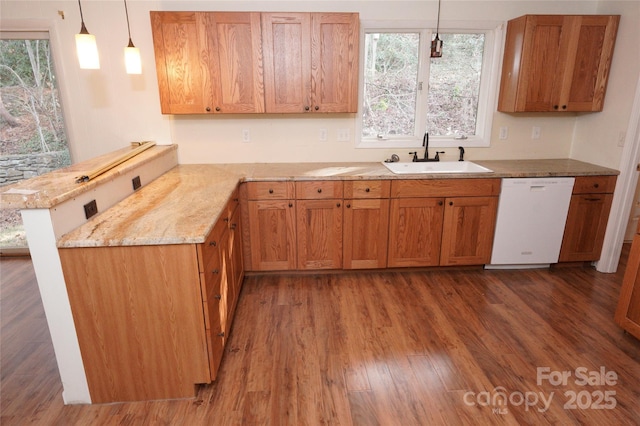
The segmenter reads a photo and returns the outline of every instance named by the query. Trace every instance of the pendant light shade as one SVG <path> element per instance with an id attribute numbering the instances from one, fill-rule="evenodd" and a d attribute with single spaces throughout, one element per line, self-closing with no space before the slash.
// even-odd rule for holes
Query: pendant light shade
<path id="1" fill-rule="evenodd" d="M 100 67 L 99 58 L 95 36 L 89 33 L 84 24 L 80 0 L 78 0 L 81 18 L 81 28 L 80 33 L 75 35 L 76 47 L 79 64 L 81 69 L 99 69 Z"/>
<path id="2" fill-rule="evenodd" d="M 441 0 L 438 0 L 438 6 L 437 25 L 435 38 L 431 41 L 430 54 L 430 58 L 437 58 L 442 57 L 442 49 L 443 43 L 439 36 L 439 28 L 440 12 L 440 8 Z"/>
<path id="3" fill-rule="evenodd" d="M 124 0 L 125 12 L 127 21 L 127 25 L 129 38 L 128 46 L 124 48 L 125 67 L 128 74 L 141 74 L 142 72 L 140 51 L 133 43 L 131 37 L 130 27 L 126 0 Z"/>

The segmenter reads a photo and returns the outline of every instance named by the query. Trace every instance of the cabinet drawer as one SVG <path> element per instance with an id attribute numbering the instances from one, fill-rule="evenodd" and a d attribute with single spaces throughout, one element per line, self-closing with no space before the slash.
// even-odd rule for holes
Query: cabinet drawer
<path id="1" fill-rule="evenodd" d="M 617 176 L 580 176 L 575 178 L 575 181 L 573 190 L 573 194 L 592 193 L 612 193 L 614 192 Z"/>
<path id="2" fill-rule="evenodd" d="M 396 198 L 419 197 L 435 197 L 490 196 L 496 196 L 500 194 L 501 179 L 466 179 L 435 179 L 413 180 L 394 180 L 391 184 L 391 197 Z"/>
<path id="3" fill-rule="evenodd" d="M 343 198 L 343 181 L 306 181 L 304 182 L 296 182 L 296 199 L 320 199 Z"/>
<path id="4" fill-rule="evenodd" d="M 247 182 L 247 196 L 249 200 L 291 199 L 295 197 L 295 188 L 293 182 L 283 181 L 265 181 L 263 182 Z"/>
<path id="5" fill-rule="evenodd" d="M 388 180 L 365 180 L 361 181 L 344 181 L 344 198 L 351 198 L 355 199 L 364 198 L 388 198 L 390 194 L 390 190 L 391 182 Z"/>

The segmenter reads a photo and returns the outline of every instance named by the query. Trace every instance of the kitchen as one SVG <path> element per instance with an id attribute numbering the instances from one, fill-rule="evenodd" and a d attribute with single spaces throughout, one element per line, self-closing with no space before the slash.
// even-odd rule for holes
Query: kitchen
<path id="1" fill-rule="evenodd" d="M 63 65 L 64 75 L 77 75 L 80 89 L 71 96 L 85 108 L 78 108 L 79 117 L 88 118 L 70 123 L 72 129 L 82 123 L 87 125 L 80 139 L 72 131 L 72 140 L 92 140 L 92 144 L 71 148 L 78 161 L 120 148 L 127 143 L 118 142 L 115 146 L 113 140 L 155 140 L 159 142 L 179 144 L 180 164 L 201 163 L 244 163 L 326 161 L 378 161 L 391 155 L 395 150 L 380 150 L 356 149 L 353 143 L 347 144 L 333 140 L 313 141 L 300 135 L 317 134 L 318 127 L 326 127 L 329 135 L 338 134 L 338 129 L 349 128 L 351 136 L 357 134 L 351 117 L 333 116 L 325 118 L 289 117 L 243 117 L 239 118 L 162 116 L 159 112 L 155 81 L 149 82 L 133 77 L 128 81 L 123 73 L 115 72 L 121 63 L 108 58 L 102 69 L 83 81 L 81 71 L 74 68 L 73 48 L 64 51 L 70 60 Z M 626 131 L 632 100 L 628 88 L 636 75 L 626 67 L 617 66 L 614 56 L 604 112 L 566 117 L 524 116 L 495 113 L 492 134 L 502 127 L 509 127 L 509 139 L 492 138 L 490 148 L 467 148 L 467 158 L 474 160 L 545 158 L 572 158 L 618 169 L 622 147 L 618 146 L 619 131 Z M 616 49 L 633 51 L 635 30 L 621 25 Z M 151 33 L 135 36 L 136 43 L 148 57 L 142 61 L 153 65 Z M 544 13 L 578 13 L 570 10 L 577 5 L 560 3 L 553 3 L 552 11 L 545 9 Z M 357 1 L 350 10 L 359 10 L 362 19 L 381 19 L 374 14 L 376 6 L 361 11 Z M 117 93 L 116 80 L 133 90 L 116 101 L 108 96 Z M 508 19 L 524 13 L 535 13 L 540 3 L 507 2 L 527 5 L 528 9 L 499 19 Z M 424 3 L 408 2 L 404 13 L 415 16 Z M 542 128 L 541 138 L 533 142 L 529 134 L 532 124 Z M 613 2 L 600 2 L 591 10 L 579 13 L 600 13 Z M 340 11 L 349 4 L 322 3 L 327 10 Z M 451 7 L 462 7 L 449 13 L 463 19 L 462 2 L 452 2 Z M 147 96 L 148 111 L 143 112 L 136 95 Z M 244 128 L 249 128 L 252 140 L 245 144 L 240 141 Z M 56 12 L 57 4 L 48 2 L 41 12 Z M 144 21 L 152 7 L 139 12 L 138 22 Z M 133 29 L 136 25 L 135 2 L 130 7 Z M 72 36 L 76 30 L 65 22 L 64 27 Z M 627 106 L 623 108 L 608 108 L 610 102 Z M 85 21 L 89 21 L 89 7 L 85 6 Z M 142 134 L 152 130 L 156 132 L 163 129 L 163 134 Z M 21 17 L 20 6 L 16 4 L 16 18 Z M 420 14 L 434 15 L 432 7 Z M 142 78 L 153 79 L 153 74 L 143 73 Z M 95 1 L 106 11 L 112 7 Z M 237 10 L 238 4 L 234 3 L 226 10 Z M 107 130 L 100 126 L 105 122 L 112 123 Z M 146 87 L 143 93 L 136 93 L 135 88 Z M 247 9 L 256 9 L 256 5 L 247 3 Z M 104 120 L 104 116 L 114 116 L 114 121 Z M 443 22 L 447 7 L 446 1 L 443 6 Z M 449 150 L 448 159 L 458 155 Z M 172 9 L 184 10 L 184 3 Z M 604 145 L 591 143 L 595 139 L 602 141 Z M 311 10 L 318 10 L 317 6 L 305 5 Z M 481 19 L 479 9 L 473 19 Z M 148 21 L 137 25 L 148 27 Z M 620 8 L 627 3 L 615 3 Z M 632 33 L 625 37 L 624 29 Z M 616 71 L 623 75 L 614 78 Z M 135 111 L 127 111 L 128 104 Z M 265 140 L 256 140 L 256 134 Z M 22 16 L 33 19 L 32 14 Z M 117 131 L 129 134 L 116 135 Z M 607 13 L 619 13 L 607 9 Z M 385 10 L 385 19 L 390 18 Z M 72 12 L 67 12 L 68 21 Z"/>

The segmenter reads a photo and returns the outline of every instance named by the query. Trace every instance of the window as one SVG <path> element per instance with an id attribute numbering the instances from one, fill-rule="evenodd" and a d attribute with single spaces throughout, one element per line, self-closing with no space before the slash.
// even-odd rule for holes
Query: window
<path id="1" fill-rule="evenodd" d="M 429 58 L 429 48 L 432 32 L 425 29 L 384 29 L 384 23 L 363 23 L 364 40 L 361 97 L 362 101 L 359 120 L 360 141 L 358 146 L 366 148 L 413 147 L 420 146 L 425 132 L 429 132 L 431 145 L 435 147 L 480 146 L 489 146 L 491 129 L 491 122 L 496 100 L 499 50 L 502 32 L 495 24 L 483 24 L 481 29 L 471 29 L 441 30 L 439 36 L 443 40 L 444 52 L 442 58 Z"/>
<path id="2" fill-rule="evenodd" d="M 0 37 L 0 192 L 7 185 L 67 166 L 71 163 L 54 66 L 48 31 L 8 31 L 2 30 Z M 26 237 L 19 210 L 14 209 L 0 209 L 0 254 L 17 252 L 22 254 L 27 248 Z"/>

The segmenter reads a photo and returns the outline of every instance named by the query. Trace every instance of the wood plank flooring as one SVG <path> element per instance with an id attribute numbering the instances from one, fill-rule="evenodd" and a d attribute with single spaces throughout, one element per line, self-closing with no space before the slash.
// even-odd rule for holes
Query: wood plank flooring
<path id="1" fill-rule="evenodd" d="M 640 342 L 622 331 L 612 322 L 628 253 L 627 246 L 617 274 L 601 274 L 586 266 L 559 267 L 549 270 L 509 271 L 460 270 L 291 276 L 255 276 L 246 278 L 237 309 L 236 317 L 216 384 L 198 387 L 195 399 L 84 406 L 63 406 L 61 394 L 62 388 L 31 262 L 27 259 L 1 259 L 1 327 L 0 425 L 45 425 L 404 425 L 553 424 L 623 425 L 640 424 Z M 563 372 L 570 372 L 565 384 L 537 378 L 537 368 L 547 367 L 552 379 Z M 615 383 L 595 384 L 602 368 L 618 377 Z M 591 384 L 580 385 L 580 367 L 591 374 Z"/>

